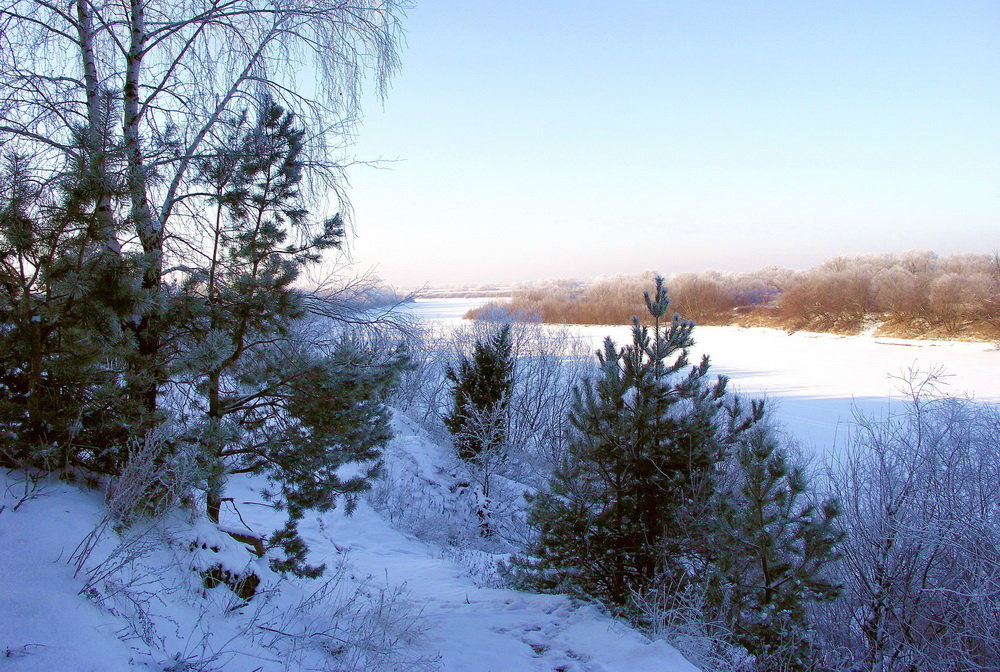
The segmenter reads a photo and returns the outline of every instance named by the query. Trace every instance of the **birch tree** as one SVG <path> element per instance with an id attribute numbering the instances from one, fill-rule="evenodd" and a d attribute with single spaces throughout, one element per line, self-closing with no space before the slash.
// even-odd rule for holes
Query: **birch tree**
<path id="1" fill-rule="evenodd" d="M 133 255 L 139 262 L 143 298 L 140 309 L 127 318 L 127 327 L 134 335 L 137 349 L 130 367 L 146 372 L 131 392 L 151 413 L 157 411 L 159 390 L 165 375 L 165 279 L 204 259 L 207 244 L 205 195 L 196 180 L 195 168 L 226 131 L 224 120 L 236 110 L 253 107 L 266 95 L 297 114 L 311 134 L 302 141 L 312 195 L 322 195 L 335 185 L 343 167 L 342 147 L 355 121 L 364 84 L 369 81 L 380 95 L 396 66 L 402 4 L 393 0 L 123 0 L 1 0 L 0 11 L 0 148 L 34 157 L 54 179 L 83 153 L 95 158 L 97 170 L 114 170 L 124 187 L 124 198 L 99 193 L 93 200 L 94 217 L 106 255 Z M 120 112 L 119 132 L 110 138 L 100 132 L 109 104 Z M 124 159 L 114 165 L 99 165 L 110 144 L 119 145 Z M 88 140 L 81 146 L 72 139 L 81 131 Z"/>

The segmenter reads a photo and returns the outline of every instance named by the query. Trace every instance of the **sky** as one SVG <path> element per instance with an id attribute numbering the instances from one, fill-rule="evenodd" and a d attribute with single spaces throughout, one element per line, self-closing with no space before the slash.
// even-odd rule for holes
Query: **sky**
<path id="1" fill-rule="evenodd" d="M 640 0 L 622 4 L 582 0 L 423 0 L 407 13 L 400 68 L 384 101 L 369 101 L 353 153 L 359 161 L 382 160 L 380 167 L 352 167 L 348 191 L 354 210 L 353 260 L 397 287 L 472 285 L 567 277 L 582 279 L 623 272 L 749 271 L 771 265 L 806 268 L 833 256 L 929 249 L 942 253 L 995 251 L 1000 243 L 1000 2 L 984 1 Z"/>

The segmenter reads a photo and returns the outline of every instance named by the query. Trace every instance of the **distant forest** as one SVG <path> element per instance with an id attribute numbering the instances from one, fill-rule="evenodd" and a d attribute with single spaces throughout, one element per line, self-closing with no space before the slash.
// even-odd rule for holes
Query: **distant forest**
<path id="1" fill-rule="evenodd" d="M 879 335 L 918 338 L 951 338 L 994 341 L 1000 339 L 1000 256 L 981 254 L 956 254 L 942 257 L 926 250 L 905 253 L 833 258 L 816 267 L 801 272 L 773 266 L 749 273 L 710 272 L 678 274 L 668 277 L 671 310 L 702 325 L 767 326 L 792 330 L 808 330 L 850 334 L 872 329 Z M 509 301 L 493 302 L 469 312 L 465 317 L 486 320 L 509 316 L 522 320 L 572 324 L 628 324 L 634 316 L 645 314 L 641 290 L 649 286 L 653 272 L 605 277 L 590 283 L 568 280 L 544 281 L 516 288 Z"/>

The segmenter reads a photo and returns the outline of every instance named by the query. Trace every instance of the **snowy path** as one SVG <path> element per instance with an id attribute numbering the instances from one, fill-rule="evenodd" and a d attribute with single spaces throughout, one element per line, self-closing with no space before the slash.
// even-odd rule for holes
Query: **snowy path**
<path id="1" fill-rule="evenodd" d="M 566 597 L 477 587 L 463 568 L 441 554 L 441 550 L 390 526 L 373 508 L 363 501 L 349 518 L 338 511 L 304 521 L 301 530 L 312 550 L 311 559 L 328 561 L 345 553 L 352 568 L 383 586 L 405 585 L 410 600 L 418 606 L 428 629 L 423 645 L 440 655 L 441 669 L 454 672 L 698 672 L 671 647 L 662 641 L 651 641 L 633 629 L 586 606 L 575 605 Z M 398 434 L 387 458 L 410 461 L 406 468 L 414 468 L 430 480 L 440 468 L 435 453 L 441 450 L 410 431 L 413 425 L 398 417 L 394 424 Z M 266 508 L 241 506 L 244 518 L 252 525 L 267 525 Z M 255 492 L 247 488 L 233 493 L 238 501 L 259 501 Z M 415 500 L 414 506 L 427 505 Z"/>
<path id="2" fill-rule="evenodd" d="M 456 672 L 501 672 L 507 670 L 585 672 L 691 672 L 695 671 L 670 647 L 661 642 L 651 642 L 638 633 L 588 607 L 575 608 L 567 598 L 476 587 L 452 561 L 432 557 L 434 551 L 425 544 L 392 529 L 367 504 L 362 504 L 352 517 L 328 516 L 323 534 L 330 544 L 348 539 L 350 564 L 391 584 L 405 583 L 413 600 L 420 605 L 430 627 L 429 645 L 441 652 L 443 669 Z"/>

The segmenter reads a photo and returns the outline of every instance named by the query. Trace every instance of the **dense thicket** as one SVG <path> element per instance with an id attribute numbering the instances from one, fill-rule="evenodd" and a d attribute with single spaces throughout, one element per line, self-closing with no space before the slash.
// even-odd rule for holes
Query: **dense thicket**
<path id="1" fill-rule="evenodd" d="M 1000 474 L 1000 413 L 996 406 L 943 395 L 939 373 L 911 371 L 902 380 L 903 399 L 882 417 L 859 416 L 847 447 L 830 468 L 830 489 L 840 493 L 844 507 L 842 519 L 848 531 L 836 577 L 844 586 L 844 595 L 820 615 L 821 631 L 829 652 L 851 652 L 841 667 L 892 672 L 915 670 L 993 670 L 1000 659 L 1000 634 L 996 628 L 1000 604 L 1000 493 L 996 487 Z"/>
<path id="2" fill-rule="evenodd" d="M 710 273 L 674 275 L 667 280 L 674 309 L 686 318 L 705 325 L 740 324 L 854 333 L 876 324 L 887 335 L 959 337 L 993 340 L 1000 338 L 1000 263 L 995 255 L 960 254 L 940 257 L 928 251 L 833 259 L 813 269 L 798 271 L 771 267 L 752 273 L 734 274 Z M 643 308 L 635 299 L 650 274 L 602 278 L 588 284 L 571 281 L 542 283 L 515 290 L 511 300 L 469 313 L 471 317 L 507 309 L 513 317 L 526 316 L 552 323 L 581 324 L 625 324 Z"/>

